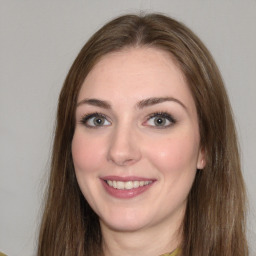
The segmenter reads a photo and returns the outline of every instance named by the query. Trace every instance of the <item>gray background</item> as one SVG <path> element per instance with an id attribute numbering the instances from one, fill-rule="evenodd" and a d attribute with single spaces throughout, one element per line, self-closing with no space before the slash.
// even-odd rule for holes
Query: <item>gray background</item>
<path id="1" fill-rule="evenodd" d="M 159 0 L 145 1 L 134 0 L 54 1 L 42 1 L 0 0 L 0 105 L 0 243 L 0 250 L 12 256 L 34 255 L 43 193 L 49 169 L 50 149 L 52 141 L 55 115 L 58 95 L 64 79 L 72 62 L 82 46 L 91 34 L 108 20 L 118 15 L 130 12 L 138 13 L 141 9 L 147 12 L 155 11 L 165 13 L 178 19 L 186 24 L 199 35 L 211 51 L 223 75 L 234 111 L 241 146 L 243 170 L 248 190 L 250 205 L 250 213 L 248 218 L 249 236 L 251 240 L 255 239 L 256 225 L 255 211 L 256 207 L 256 157 L 255 153 L 256 137 L 256 75 L 256 0 Z"/>

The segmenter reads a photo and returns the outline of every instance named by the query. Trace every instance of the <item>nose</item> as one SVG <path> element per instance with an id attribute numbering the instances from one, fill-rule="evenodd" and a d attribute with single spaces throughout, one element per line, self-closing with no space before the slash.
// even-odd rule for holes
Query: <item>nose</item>
<path id="1" fill-rule="evenodd" d="M 141 159 L 141 153 L 138 138 L 136 135 L 136 131 L 130 127 L 131 128 L 123 127 L 125 128 L 120 127 L 116 127 L 112 132 L 112 135 L 110 139 L 109 147 L 107 156 L 108 160 L 119 166 L 127 166 L 131 165 L 135 163 Z"/>

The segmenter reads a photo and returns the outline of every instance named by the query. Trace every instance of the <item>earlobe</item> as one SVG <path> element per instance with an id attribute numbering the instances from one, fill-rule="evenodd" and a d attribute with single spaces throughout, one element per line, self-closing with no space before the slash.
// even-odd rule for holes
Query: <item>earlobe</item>
<path id="1" fill-rule="evenodd" d="M 202 147 L 199 152 L 197 164 L 197 169 L 201 170 L 205 168 L 206 162 L 206 160 L 205 151 Z"/>

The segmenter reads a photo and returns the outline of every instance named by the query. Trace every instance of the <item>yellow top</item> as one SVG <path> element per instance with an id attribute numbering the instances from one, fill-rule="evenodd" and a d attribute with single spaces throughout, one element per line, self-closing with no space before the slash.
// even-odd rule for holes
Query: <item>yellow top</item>
<path id="1" fill-rule="evenodd" d="M 171 253 L 162 254 L 161 256 L 178 256 L 178 254 L 180 251 L 181 250 L 177 249 Z"/>
<path id="2" fill-rule="evenodd" d="M 0 256 L 6 256 L 8 255 L 1 253 L 3 252 L 0 252 Z"/>

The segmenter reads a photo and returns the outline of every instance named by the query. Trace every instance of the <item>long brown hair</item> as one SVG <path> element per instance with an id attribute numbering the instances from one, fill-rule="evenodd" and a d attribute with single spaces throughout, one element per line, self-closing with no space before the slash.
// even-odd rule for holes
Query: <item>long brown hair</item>
<path id="1" fill-rule="evenodd" d="M 71 152 L 71 144 L 75 126 L 74 114 L 78 95 L 81 85 L 87 75 L 100 58 L 108 53 L 121 50 L 126 47 L 139 47 L 148 46 L 162 49 L 173 56 L 186 78 L 197 108 L 201 140 L 201 145 L 205 152 L 207 160 L 206 168 L 197 171 L 196 177 L 188 198 L 187 207 L 182 227 L 183 231 L 183 240 L 181 246 L 183 256 L 247 256 L 248 252 L 245 234 L 245 190 L 240 165 L 236 134 L 231 109 L 221 76 L 215 63 L 209 52 L 196 35 L 184 25 L 168 17 L 158 14 L 141 15 L 128 15 L 122 16 L 108 23 L 92 36 L 79 53 L 68 74 L 60 94 L 57 116 L 57 122 L 52 157 L 51 172 L 45 208 L 41 226 L 38 249 L 38 256 L 46 255 L 81 256 L 102 255 L 101 240 L 101 233 L 98 218 L 92 210 L 83 196 L 76 181 Z"/>

